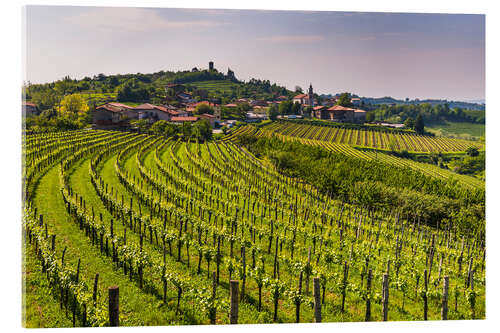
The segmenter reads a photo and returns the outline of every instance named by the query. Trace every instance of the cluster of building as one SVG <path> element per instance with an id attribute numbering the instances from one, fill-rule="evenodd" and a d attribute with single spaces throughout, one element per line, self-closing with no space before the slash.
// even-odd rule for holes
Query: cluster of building
<path id="1" fill-rule="evenodd" d="M 337 122 L 364 122 L 366 119 L 366 111 L 358 108 L 361 104 L 360 98 L 351 98 L 350 102 L 353 107 L 345 107 L 337 104 L 339 96 L 335 96 L 331 98 L 324 99 L 320 104 L 314 96 L 312 85 L 309 86 L 308 94 L 299 94 L 293 97 L 292 101 L 301 105 L 303 111 L 306 106 L 312 107 L 312 112 L 311 116 L 318 119 L 329 120 Z"/>
<path id="2" fill-rule="evenodd" d="M 110 102 L 96 107 L 93 117 L 93 123 L 96 128 L 117 128 L 125 126 L 129 120 L 138 120 L 143 119 L 152 123 L 159 120 L 163 120 L 177 124 L 181 124 L 186 122 L 191 123 L 204 119 L 208 120 L 211 126 L 215 127 L 216 123 L 220 121 L 220 114 L 216 105 L 207 101 L 192 103 L 189 108 L 183 109 L 168 105 L 155 105 L 148 103 L 142 104 L 134 107 L 124 104 L 116 102 Z M 211 106 L 216 110 L 215 115 L 209 114 L 193 115 L 194 108 L 201 104 L 207 104 Z"/>
<path id="3" fill-rule="evenodd" d="M 175 124 L 192 123 L 202 119 L 208 120 L 212 128 L 222 125 L 229 125 L 227 121 L 222 123 L 221 116 L 222 108 L 228 109 L 237 108 L 246 110 L 246 122 L 258 122 L 267 119 L 267 110 L 272 106 L 289 100 L 288 96 L 281 96 L 275 97 L 271 100 L 265 100 L 241 98 L 224 105 L 217 104 L 212 101 L 197 101 L 192 94 L 188 92 L 185 85 L 177 83 L 170 83 L 165 86 L 167 97 L 165 105 L 157 105 L 146 103 L 136 106 L 131 106 L 116 102 L 110 102 L 97 106 L 93 115 L 93 123 L 96 128 L 109 129 L 122 128 L 128 126 L 130 120 L 147 120 L 150 124 L 161 119 Z M 279 118 L 295 119 L 304 117 L 306 110 L 312 109 L 310 116 L 314 118 L 342 122 L 364 122 L 366 118 L 366 111 L 359 109 L 361 102 L 360 98 L 351 98 L 351 107 L 345 107 L 337 104 L 339 96 L 337 95 L 330 98 L 322 98 L 320 104 L 314 95 L 311 83 L 307 94 L 301 93 L 293 97 L 291 101 L 300 104 L 300 113 L 293 115 L 285 115 Z M 40 111 L 35 104 L 28 102 L 23 102 L 23 111 L 25 115 L 39 115 Z M 195 110 L 202 104 L 207 104 L 214 110 L 214 114 L 196 114 Z M 209 62 L 209 70 L 214 70 L 213 62 Z M 228 69 L 228 75 L 234 77 L 234 73 Z M 246 107 L 241 107 L 242 103 Z"/>

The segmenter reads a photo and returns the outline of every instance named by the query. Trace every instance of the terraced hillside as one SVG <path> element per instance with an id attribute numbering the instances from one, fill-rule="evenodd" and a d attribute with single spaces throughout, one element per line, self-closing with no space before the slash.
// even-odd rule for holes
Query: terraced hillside
<path id="1" fill-rule="evenodd" d="M 38 299 L 34 288 L 25 302 L 27 326 L 108 326 L 108 286 L 120 286 L 120 326 L 229 323 L 230 303 L 230 280 L 238 280 L 238 323 L 266 323 L 279 322 L 415 320 L 442 318 L 443 284 L 448 283 L 447 319 L 485 318 L 485 298 L 484 243 L 477 237 L 463 237 L 451 229 L 435 230 L 411 216 L 402 216 L 396 207 L 391 211 L 371 210 L 337 201 L 319 193 L 301 180 L 283 176 L 264 162 L 229 141 L 187 142 L 171 138 L 106 131 L 76 131 L 24 136 L 23 148 L 25 155 L 24 182 L 26 190 L 23 224 L 27 267 L 38 269 L 37 274 L 25 274 L 26 286 L 43 285 L 47 291 Z M 42 322 L 33 312 L 42 300 L 46 309 L 61 307 L 63 311 L 49 311 Z"/>
<path id="2" fill-rule="evenodd" d="M 274 122 L 262 128 L 262 131 L 305 139 L 321 141 L 338 144 L 344 144 L 352 146 L 373 148 L 385 150 L 405 150 L 409 152 L 453 152 L 464 151 L 469 147 L 483 148 L 483 144 L 477 141 L 471 141 L 406 133 L 393 133 L 389 131 L 357 129 L 345 128 L 341 126 L 336 127 L 328 126 L 320 126 L 289 122 Z"/>

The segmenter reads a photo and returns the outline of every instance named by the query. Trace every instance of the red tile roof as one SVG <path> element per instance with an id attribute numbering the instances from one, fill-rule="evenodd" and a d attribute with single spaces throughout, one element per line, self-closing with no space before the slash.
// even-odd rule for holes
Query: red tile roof
<path id="1" fill-rule="evenodd" d="M 133 109 L 140 110 L 152 110 L 157 108 L 156 106 L 149 103 L 145 103 L 140 105 L 139 105 L 133 108 Z"/>
<path id="2" fill-rule="evenodd" d="M 191 117 L 187 116 L 189 117 L 173 117 L 172 116 L 171 121 L 176 122 L 176 121 L 181 122 L 190 121 L 188 122 L 193 121 L 197 121 L 198 119 L 198 117 Z"/>
<path id="3" fill-rule="evenodd" d="M 236 107 L 239 105 L 235 104 L 231 103 L 232 104 L 226 104 L 225 107 Z"/>
<path id="4" fill-rule="evenodd" d="M 308 99 L 308 95 L 306 94 L 301 94 L 294 96 L 294 99 L 306 98 L 307 97 Z"/>
<path id="5" fill-rule="evenodd" d="M 131 109 L 132 107 L 121 103 L 115 102 L 110 102 L 105 104 L 111 105 L 117 107 L 121 107 Z"/>
<path id="6" fill-rule="evenodd" d="M 355 109 L 354 112 L 361 113 L 366 113 L 367 111 L 359 109 Z"/>
<path id="7" fill-rule="evenodd" d="M 319 106 L 317 106 L 313 107 L 313 110 L 320 110 L 326 107 L 321 105 Z"/>
<path id="8" fill-rule="evenodd" d="M 117 113 L 123 111 L 120 108 L 114 107 L 113 106 L 108 104 L 106 104 L 96 107 L 96 110 L 106 110 L 111 112 L 115 112 Z"/>
<path id="9" fill-rule="evenodd" d="M 201 115 L 200 116 L 200 117 L 211 118 L 216 118 L 216 116 L 209 114 L 205 113 Z"/>
<path id="10" fill-rule="evenodd" d="M 37 105 L 31 102 L 29 102 L 23 101 L 23 102 L 22 104 L 26 106 L 37 107 Z"/>
<path id="11" fill-rule="evenodd" d="M 354 109 L 346 107 L 340 105 L 336 105 L 327 109 L 329 110 L 327 111 L 354 111 Z"/>

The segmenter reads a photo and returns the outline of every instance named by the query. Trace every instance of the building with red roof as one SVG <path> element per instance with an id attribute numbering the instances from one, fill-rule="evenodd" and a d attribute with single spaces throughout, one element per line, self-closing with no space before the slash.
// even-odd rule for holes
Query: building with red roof
<path id="1" fill-rule="evenodd" d="M 39 115 L 40 113 L 40 111 L 37 105 L 31 102 L 22 101 L 22 111 L 24 116 L 30 116 Z"/>
<path id="2" fill-rule="evenodd" d="M 200 119 L 205 119 L 209 121 L 211 127 L 214 128 L 217 121 L 217 116 L 205 113 L 199 116 Z"/>
<path id="3" fill-rule="evenodd" d="M 182 117 L 172 117 L 170 120 L 171 122 L 181 124 L 185 122 L 191 122 L 189 123 L 196 122 L 198 119 L 198 117 L 192 116 L 186 116 Z"/>
<path id="4" fill-rule="evenodd" d="M 340 105 L 336 105 L 327 109 L 329 117 L 328 118 L 333 121 L 340 122 L 354 122 L 354 109 L 346 107 Z"/>

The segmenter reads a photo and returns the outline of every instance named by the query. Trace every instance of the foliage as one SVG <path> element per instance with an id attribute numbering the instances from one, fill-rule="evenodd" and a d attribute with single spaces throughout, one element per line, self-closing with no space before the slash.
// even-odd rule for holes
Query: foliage
<path id="1" fill-rule="evenodd" d="M 424 122 L 423 118 L 421 114 L 420 114 L 416 117 L 413 129 L 419 134 L 423 134 L 425 131 L 424 126 Z"/>
<path id="2" fill-rule="evenodd" d="M 344 93 L 342 93 L 339 97 L 336 104 L 342 106 L 346 107 L 350 107 L 352 106 L 350 94 L 346 92 Z"/>
<path id="3" fill-rule="evenodd" d="M 60 111 L 60 115 L 66 117 L 70 119 L 74 119 L 81 118 L 85 117 L 89 109 L 89 108 L 84 98 L 79 94 L 70 94 L 72 95 L 67 95 L 62 99 L 61 104 Z"/>
<path id="4" fill-rule="evenodd" d="M 132 101 L 148 101 L 152 94 L 152 87 L 148 86 L 144 83 L 137 79 L 132 78 L 119 85 L 117 89 L 117 100 L 121 102 Z"/>
<path id="5" fill-rule="evenodd" d="M 267 113 L 268 118 L 271 120 L 276 120 L 277 117 L 279 113 L 279 108 L 277 104 L 272 104 L 268 110 Z"/>
<path id="6" fill-rule="evenodd" d="M 191 131 L 194 138 L 204 141 L 210 139 L 212 136 L 212 130 L 209 121 L 205 119 L 201 119 L 193 124 L 192 126 L 192 130 Z"/>
<path id="7" fill-rule="evenodd" d="M 399 117 L 403 122 L 410 118 L 416 119 L 420 115 L 421 115 L 425 123 L 439 123 L 444 121 L 484 123 L 485 119 L 484 111 L 468 110 L 468 111 L 461 108 L 450 108 L 448 104 L 437 104 L 433 106 L 429 103 L 423 103 L 419 104 L 403 104 L 391 105 L 383 104 L 374 110 L 375 118 L 382 121 L 395 117 Z"/>
<path id="8" fill-rule="evenodd" d="M 201 104 L 197 106 L 196 107 L 194 113 L 194 114 L 198 115 L 205 114 L 209 114 L 213 115 L 214 114 L 214 110 L 213 107 L 207 104 Z"/>
<path id="9" fill-rule="evenodd" d="M 260 156 L 266 156 L 279 171 L 291 177 L 299 177 L 306 180 L 321 191 L 332 196 L 355 202 L 364 206 L 377 207 L 398 207 L 404 212 L 417 214 L 432 224 L 449 217 L 455 211 L 461 207 L 470 207 L 478 204 L 483 210 L 475 210 L 477 222 L 484 219 L 484 205 L 485 193 L 484 189 L 467 189 L 457 186 L 456 181 L 450 180 L 439 180 L 405 168 L 389 165 L 374 161 L 368 161 L 339 153 L 331 152 L 319 147 L 312 147 L 293 142 L 284 142 L 275 138 L 263 138 L 253 139 L 242 136 L 239 140 L 240 144 L 246 144 L 249 150 Z"/>

